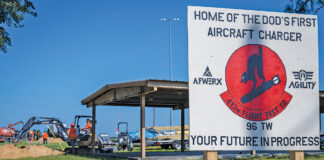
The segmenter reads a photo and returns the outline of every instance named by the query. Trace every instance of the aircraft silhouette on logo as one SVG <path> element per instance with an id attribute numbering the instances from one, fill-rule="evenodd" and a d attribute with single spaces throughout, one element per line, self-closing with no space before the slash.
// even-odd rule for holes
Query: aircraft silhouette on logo
<path id="1" fill-rule="evenodd" d="M 254 54 L 249 57 L 247 63 L 247 71 L 242 74 L 242 76 L 241 83 L 242 83 L 246 84 L 249 80 L 253 82 L 253 87 L 250 92 L 246 94 L 241 98 L 241 102 L 244 104 L 249 102 L 256 98 L 274 86 L 280 83 L 281 81 L 278 75 L 275 75 L 271 80 L 265 81 L 265 77 L 263 71 L 263 58 L 262 47 L 260 44 L 259 48 L 259 52 L 258 54 Z M 256 88 L 257 80 L 256 74 L 259 78 L 263 79 L 262 80 L 262 84 Z"/>

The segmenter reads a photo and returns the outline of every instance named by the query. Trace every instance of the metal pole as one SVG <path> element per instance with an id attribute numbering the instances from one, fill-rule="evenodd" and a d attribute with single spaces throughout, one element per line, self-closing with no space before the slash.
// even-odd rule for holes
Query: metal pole
<path id="1" fill-rule="evenodd" d="M 141 139 L 140 138 L 141 142 L 141 158 L 145 158 L 146 156 L 145 139 L 145 98 L 144 89 L 142 88 L 141 98 L 140 101 L 141 107 L 140 111 L 141 123 L 141 131 L 140 135 Z"/>
<path id="2" fill-rule="evenodd" d="M 96 133 L 95 135 L 96 125 L 96 105 L 94 101 L 92 103 L 93 107 L 92 105 L 92 127 L 91 134 L 92 132 L 91 138 L 92 154 L 95 154 L 95 141 Z"/>
<path id="3" fill-rule="evenodd" d="M 177 18 L 162 18 L 161 21 L 168 21 L 169 23 L 169 72 L 170 82 L 172 79 L 172 21 L 178 21 L 181 19 Z M 170 128 L 172 125 L 172 108 L 170 108 Z"/>
<path id="4" fill-rule="evenodd" d="M 184 147 L 185 149 L 184 144 L 184 138 L 185 132 L 184 134 L 185 130 L 184 128 L 185 126 L 185 111 L 183 106 L 181 109 L 181 152 L 184 152 Z"/>
<path id="5" fill-rule="evenodd" d="M 169 21 L 169 63 L 170 77 L 170 81 L 172 81 L 172 37 L 171 39 L 172 34 L 171 34 L 172 32 L 171 27 L 172 29 L 171 24 L 172 20 L 170 18 Z M 172 125 L 172 108 L 170 108 L 170 128 Z"/>
<path id="6" fill-rule="evenodd" d="M 170 108 L 170 128 L 172 125 L 172 108 Z"/>
<path id="7" fill-rule="evenodd" d="M 172 80 L 172 40 L 171 36 L 172 34 L 171 35 L 172 31 L 171 27 L 172 29 L 171 25 L 172 21 L 173 20 L 169 19 L 169 64 L 170 76 L 170 80 Z"/>
<path id="8" fill-rule="evenodd" d="M 118 111 L 116 112 L 118 112 L 117 123 L 117 125 L 120 121 L 120 107 L 118 107 Z"/>
<path id="9" fill-rule="evenodd" d="M 155 120 L 156 116 L 155 118 L 156 114 L 156 108 L 153 108 L 153 126 L 154 128 L 156 124 L 155 123 L 156 121 Z"/>

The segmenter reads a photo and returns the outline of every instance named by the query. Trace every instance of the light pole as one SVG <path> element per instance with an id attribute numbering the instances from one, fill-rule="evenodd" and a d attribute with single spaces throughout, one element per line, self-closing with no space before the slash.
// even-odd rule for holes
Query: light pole
<path id="1" fill-rule="evenodd" d="M 170 80 L 172 80 L 172 40 L 171 36 L 172 37 L 171 33 L 172 33 L 171 25 L 173 21 L 175 22 L 181 20 L 178 18 L 161 18 L 161 21 L 165 22 L 169 22 L 169 68 Z M 172 125 L 172 108 L 170 108 L 170 128 Z"/>

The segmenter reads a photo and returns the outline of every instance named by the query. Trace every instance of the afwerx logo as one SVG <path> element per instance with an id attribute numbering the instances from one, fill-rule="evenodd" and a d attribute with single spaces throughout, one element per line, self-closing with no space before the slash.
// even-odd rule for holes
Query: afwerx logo
<path id="1" fill-rule="evenodd" d="M 203 74 L 203 77 L 195 77 L 193 83 L 193 84 L 198 85 L 222 85 L 222 78 L 213 78 L 212 74 L 208 66 L 207 66 Z"/>

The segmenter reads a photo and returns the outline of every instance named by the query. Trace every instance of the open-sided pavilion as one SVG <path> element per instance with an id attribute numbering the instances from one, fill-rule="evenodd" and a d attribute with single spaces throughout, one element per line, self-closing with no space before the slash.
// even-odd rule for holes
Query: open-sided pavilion
<path id="1" fill-rule="evenodd" d="M 180 81 L 156 80 L 149 79 L 147 80 L 135 81 L 122 83 L 110 84 L 106 85 L 86 98 L 82 100 L 82 104 L 92 108 L 93 125 L 92 126 L 92 135 L 95 135 L 96 125 L 96 107 L 100 105 L 107 106 L 119 106 L 140 107 L 140 123 L 141 128 L 140 132 L 141 150 L 141 157 L 144 158 L 146 157 L 145 141 L 145 108 L 148 107 L 166 108 L 181 109 L 181 150 L 184 151 L 184 125 L 185 113 L 184 109 L 189 108 L 188 82 Z M 320 91 L 320 112 L 324 114 L 324 91 Z M 95 153 L 95 136 L 92 136 L 92 153 Z"/>
<path id="2" fill-rule="evenodd" d="M 188 86 L 187 82 L 179 81 L 155 80 L 143 80 L 141 81 L 136 81 L 123 83 L 113 84 L 106 85 L 100 89 L 83 100 L 82 99 L 82 104 L 88 107 L 92 107 L 92 114 L 93 122 L 96 122 L 96 106 L 102 105 L 117 106 L 121 106 L 140 107 L 140 118 L 141 128 L 140 132 L 141 138 L 141 154 L 142 158 L 146 157 L 145 142 L 145 108 L 149 107 L 181 109 L 181 150 L 184 151 L 184 125 L 185 113 L 184 109 L 189 107 L 188 100 Z M 95 136 L 92 136 L 92 150 L 94 154 L 95 142 Z M 95 135 L 95 131 L 96 123 L 93 123 L 92 135 Z"/>

